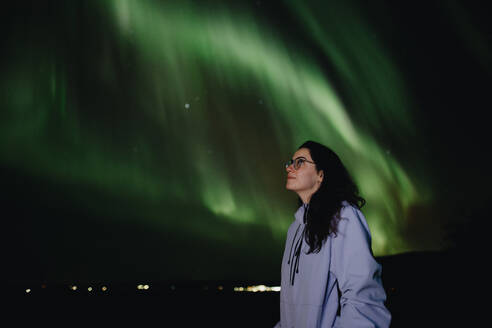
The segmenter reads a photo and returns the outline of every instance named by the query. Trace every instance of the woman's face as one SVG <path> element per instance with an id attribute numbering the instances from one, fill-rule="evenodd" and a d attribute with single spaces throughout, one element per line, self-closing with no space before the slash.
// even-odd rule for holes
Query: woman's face
<path id="1" fill-rule="evenodd" d="M 303 162 L 299 168 L 295 171 L 294 164 L 289 165 L 286 169 L 287 174 L 286 189 L 291 190 L 297 193 L 304 203 L 309 203 L 311 196 L 319 187 L 323 179 L 323 172 L 321 169 L 318 173 L 316 170 L 315 164 L 308 162 L 313 162 L 312 158 L 308 149 L 306 148 L 301 148 L 296 151 L 291 159 L 303 158 L 308 161 Z"/>

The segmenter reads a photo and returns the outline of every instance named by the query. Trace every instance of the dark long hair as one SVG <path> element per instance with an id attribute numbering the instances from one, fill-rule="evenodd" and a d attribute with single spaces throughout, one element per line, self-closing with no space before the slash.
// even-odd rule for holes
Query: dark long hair
<path id="1" fill-rule="evenodd" d="M 305 141 L 298 149 L 304 148 L 308 149 L 318 171 L 323 170 L 324 176 L 321 184 L 317 191 L 312 195 L 304 218 L 306 223 L 305 234 L 305 238 L 310 247 L 309 253 L 316 253 L 320 251 L 323 243 L 331 233 L 336 235 L 338 222 L 340 219 L 340 211 L 342 207 L 342 202 L 346 201 L 350 204 L 360 209 L 365 205 L 366 201 L 359 194 L 358 188 L 340 159 L 334 151 L 327 147 L 319 143 L 312 141 Z M 298 198 L 299 206 L 303 204 L 302 198 Z"/>

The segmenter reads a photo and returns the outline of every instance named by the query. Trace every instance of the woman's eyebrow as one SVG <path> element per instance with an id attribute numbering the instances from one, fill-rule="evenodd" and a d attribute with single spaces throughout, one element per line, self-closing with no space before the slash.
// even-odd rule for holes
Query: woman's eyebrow
<path id="1" fill-rule="evenodd" d="M 297 157 L 291 160 L 301 159 L 299 158 L 308 159 L 303 156 L 298 156 L 300 157 Z"/>

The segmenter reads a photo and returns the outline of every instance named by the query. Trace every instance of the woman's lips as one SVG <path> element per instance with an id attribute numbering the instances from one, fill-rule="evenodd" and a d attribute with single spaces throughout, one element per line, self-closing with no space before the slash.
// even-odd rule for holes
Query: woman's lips
<path id="1" fill-rule="evenodd" d="M 295 177 L 292 177 L 288 176 L 287 179 L 295 179 Z"/>

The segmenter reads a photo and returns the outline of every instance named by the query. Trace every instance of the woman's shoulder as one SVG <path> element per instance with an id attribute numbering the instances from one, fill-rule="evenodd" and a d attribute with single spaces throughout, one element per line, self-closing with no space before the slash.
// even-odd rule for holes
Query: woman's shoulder
<path id="1" fill-rule="evenodd" d="M 352 204 L 347 201 L 342 201 L 340 210 L 339 211 L 341 219 L 344 215 L 350 217 L 355 215 L 356 216 L 357 216 L 362 213 L 358 207 L 353 204 Z"/>
<path id="2" fill-rule="evenodd" d="M 340 210 L 340 216 L 339 214 L 340 219 L 338 223 L 338 227 L 342 230 L 351 229 L 362 229 L 369 233 L 369 228 L 365 217 L 361 210 L 357 206 L 346 201 L 343 201 Z"/>

